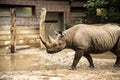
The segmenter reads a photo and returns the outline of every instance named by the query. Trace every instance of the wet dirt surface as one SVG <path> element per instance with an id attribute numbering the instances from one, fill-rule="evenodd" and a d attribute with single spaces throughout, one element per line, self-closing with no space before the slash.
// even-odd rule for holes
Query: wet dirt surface
<path id="1" fill-rule="evenodd" d="M 2 72 L 0 73 L 1 79 L 2 80 L 120 80 L 120 74 L 119 69 L 111 69 L 113 68 L 106 69 L 100 68 L 102 69 L 86 69 L 88 68 L 84 69 L 80 68 L 79 69 L 72 71 L 73 70 L 64 69 L 48 70 L 31 71 L 20 71 L 6 72 Z"/>
<path id="2" fill-rule="evenodd" d="M 73 60 L 74 55 L 74 51 L 70 50 L 67 49 L 55 54 L 47 54 L 45 50 L 35 49 L 26 49 L 24 50 L 18 50 L 15 54 L 17 57 L 14 56 L 14 58 L 8 57 L 9 56 L 8 55 L 12 56 L 9 54 L 7 54 L 7 56 L 7 57 L 4 58 L 7 59 L 5 63 L 1 61 L 3 61 L 3 55 L 1 55 L 0 56 L 0 61 L 1 59 L 0 66 L 1 64 L 0 69 L 1 69 L 0 74 L 0 80 L 120 80 L 120 68 L 113 67 L 113 65 L 115 61 L 115 59 L 109 59 L 114 57 L 107 54 L 108 56 L 104 58 L 102 56 L 102 59 L 97 57 L 97 58 L 94 57 L 93 60 L 96 68 L 92 69 L 87 66 L 89 65 L 87 60 L 83 57 L 82 58 L 77 66 L 77 70 L 69 70 Z M 6 67 L 11 66 L 11 68 L 9 67 L 10 68 L 6 71 L 1 71 L 3 70 L 2 68 Z M 12 61 L 8 63 L 11 65 L 7 65 L 7 64 L 9 60 L 13 60 Z M 5 57 L 6 55 L 4 53 Z M 28 56 L 29 54 L 29 58 Z M 96 55 L 92 55 L 94 56 Z M 25 57 L 26 56 L 28 57 Z M 106 58 L 108 59 L 105 59 Z M 45 66 L 42 66 L 43 65 Z"/>

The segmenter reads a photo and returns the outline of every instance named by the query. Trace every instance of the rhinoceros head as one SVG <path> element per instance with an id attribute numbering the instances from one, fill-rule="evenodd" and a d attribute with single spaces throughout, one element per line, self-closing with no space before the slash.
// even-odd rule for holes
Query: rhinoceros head
<path id="1" fill-rule="evenodd" d="M 45 46 L 48 53 L 55 53 L 60 51 L 64 49 L 66 45 L 66 42 L 64 36 L 62 34 L 58 34 L 56 38 L 57 39 L 54 39 L 50 36 L 48 36 L 48 42 L 46 41 L 40 36 L 40 38 L 42 42 Z"/>

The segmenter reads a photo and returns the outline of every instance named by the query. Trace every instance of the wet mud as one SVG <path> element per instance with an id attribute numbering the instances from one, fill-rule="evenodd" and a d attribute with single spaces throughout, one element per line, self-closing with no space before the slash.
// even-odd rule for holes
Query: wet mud
<path id="1" fill-rule="evenodd" d="M 89 65 L 87 60 L 83 57 L 82 58 L 77 66 L 77 70 L 69 70 L 73 60 L 74 55 L 74 51 L 67 49 L 55 54 L 47 54 L 45 50 L 42 50 L 34 48 L 32 49 L 19 50 L 14 54 L 9 54 L 9 50 L 7 53 L 8 54 L 0 54 L 0 80 L 119 80 L 120 78 L 120 68 L 113 67 L 113 65 L 115 61 L 115 56 L 110 53 L 100 54 L 96 55 L 92 55 L 95 66 L 95 67 L 96 68 L 92 69 L 87 66 Z"/>

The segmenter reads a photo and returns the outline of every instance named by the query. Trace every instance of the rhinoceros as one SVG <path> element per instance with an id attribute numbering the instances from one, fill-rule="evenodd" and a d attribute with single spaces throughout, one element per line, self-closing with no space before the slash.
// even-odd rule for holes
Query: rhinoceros
<path id="1" fill-rule="evenodd" d="M 54 39 L 50 36 L 48 37 L 48 41 L 45 41 L 40 35 L 40 38 L 42 42 L 45 46 L 48 53 L 52 54 L 60 51 L 66 48 L 69 48 L 74 50 L 75 52 L 75 54 L 73 62 L 71 66 L 72 71 L 73 70 L 77 68 L 76 67 L 81 57 L 84 56 L 88 61 L 90 65 L 89 66 L 89 67 L 94 68 L 94 66 L 92 58 L 90 54 L 91 53 L 96 53 L 94 54 L 102 53 L 108 51 L 110 51 L 116 55 L 116 61 L 114 65 L 116 67 L 120 67 L 120 27 L 118 25 L 114 25 L 108 24 L 100 26 L 91 25 L 83 24 L 77 24 L 79 25 L 74 25 L 74 26 L 64 31 L 59 33 L 55 39 Z"/>

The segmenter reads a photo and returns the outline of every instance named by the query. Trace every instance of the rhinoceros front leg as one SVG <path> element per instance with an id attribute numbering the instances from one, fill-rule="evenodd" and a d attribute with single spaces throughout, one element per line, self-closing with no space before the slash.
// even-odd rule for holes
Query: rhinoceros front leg
<path id="1" fill-rule="evenodd" d="M 78 63 L 80 59 L 84 53 L 82 50 L 77 50 L 75 53 L 75 54 L 72 66 L 71 65 L 71 70 L 75 70 Z"/>
<path id="2" fill-rule="evenodd" d="M 94 66 L 92 58 L 89 53 L 87 53 L 83 55 L 85 56 L 83 57 L 87 58 L 88 61 L 90 65 L 89 66 L 90 68 L 94 68 L 96 66 Z"/>

